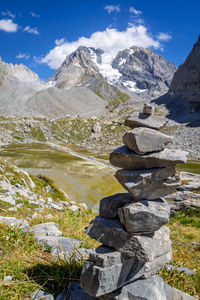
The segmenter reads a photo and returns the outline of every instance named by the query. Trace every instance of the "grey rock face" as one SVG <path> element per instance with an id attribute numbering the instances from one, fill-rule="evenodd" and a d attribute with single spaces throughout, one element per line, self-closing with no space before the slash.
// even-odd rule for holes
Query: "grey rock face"
<path id="1" fill-rule="evenodd" d="M 107 218 L 111 218 L 113 219 L 118 217 L 118 208 L 122 207 L 127 204 L 133 202 L 134 200 L 130 195 L 129 193 L 120 193 L 118 194 L 112 195 L 104 198 L 100 200 L 99 211 L 100 216 Z"/>
<path id="2" fill-rule="evenodd" d="M 42 236 L 55 236 L 57 237 L 62 235 L 62 232 L 58 229 L 58 225 L 54 222 L 50 222 L 48 223 L 43 223 L 38 225 L 32 226 L 27 229 L 27 231 L 34 233 L 34 235 L 37 237 L 35 238 L 40 238 Z"/>
<path id="3" fill-rule="evenodd" d="M 52 255 L 56 257 L 61 256 L 64 258 L 68 258 L 69 257 L 76 252 L 77 248 L 79 248 L 81 241 L 79 241 L 75 239 L 65 237 L 53 236 L 41 236 L 37 238 L 37 240 L 41 246 L 49 246 L 53 249 L 51 251 Z"/>
<path id="4" fill-rule="evenodd" d="M 179 67 L 177 71 L 174 75 L 172 82 L 169 88 L 169 93 L 173 92 L 175 96 L 181 96 L 186 99 L 195 104 L 195 103 L 199 104 L 200 102 L 200 35 L 199 37 L 193 48 L 183 64 Z"/>
<path id="5" fill-rule="evenodd" d="M 27 221 L 22 219 L 17 219 L 14 217 L 6 217 L 0 216 L 0 223 L 3 223 L 11 226 L 15 226 L 21 228 L 28 228 L 29 225 Z"/>
<path id="6" fill-rule="evenodd" d="M 158 130 L 165 126 L 167 124 L 168 120 L 165 118 L 153 115 L 148 115 L 141 113 L 135 112 L 135 113 L 125 120 L 125 125 L 131 128 L 144 127 L 145 127 Z"/>
<path id="7" fill-rule="evenodd" d="M 152 168 L 158 168 L 163 167 L 174 166 L 177 164 L 181 164 L 186 162 L 187 160 L 187 154 L 189 154 L 185 151 L 178 150 L 168 149 L 167 148 L 159 152 L 155 152 L 148 154 L 143 155 L 139 155 L 132 151 L 126 146 L 124 145 L 114 150 L 110 155 L 110 163 L 115 166 L 129 170 L 133 170 L 147 168 L 147 169 Z"/>
<path id="8" fill-rule="evenodd" d="M 139 90 L 143 90 L 144 95 L 145 99 L 150 98 L 154 98 L 159 95 L 163 94 L 167 91 L 172 79 L 173 75 L 176 70 L 176 66 L 171 63 L 166 61 L 163 56 L 157 55 L 152 49 L 133 46 L 134 47 L 120 51 L 115 58 L 112 63 L 112 67 L 118 70 L 121 75 L 119 79 L 116 83 L 119 87 L 126 88 L 131 87 L 130 82 L 134 82 L 136 91 Z"/>
<path id="9" fill-rule="evenodd" d="M 104 247 L 98 247 L 94 253 L 90 255 L 89 260 L 85 261 L 82 271 L 81 278 L 81 287 L 89 294 L 96 297 L 109 293 L 132 281 L 142 277 L 145 278 L 155 274 L 165 263 L 166 261 L 170 261 L 172 256 L 170 252 L 161 256 L 157 258 L 151 262 L 146 263 L 139 261 L 134 258 L 123 257 L 120 252 Z"/>
<path id="10" fill-rule="evenodd" d="M 151 152 L 163 150 L 166 146 L 167 144 L 171 143 L 173 139 L 172 137 L 157 131 L 149 128 L 139 127 L 127 132 L 123 137 L 123 141 L 126 146 L 130 149 L 139 154 L 144 154 L 148 152 Z"/>
<path id="11" fill-rule="evenodd" d="M 147 279 L 143 279 L 137 280 L 131 283 L 126 285 L 119 290 L 115 291 L 114 292 L 104 296 L 100 297 L 100 300 L 126 300 L 124 299 L 131 300 L 195 300 L 195 298 L 176 289 L 171 287 L 166 283 L 164 282 L 162 278 L 156 275 Z"/>
<path id="12" fill-rule="evenodd" d="M 149 201 L 143 200 L 139 202 L 130 204 L 123 207 L 119 209 L 119 215 L 121 224 L 124 225 L 125 229 L 130 233 L 134 234 L 140 232 L 147 233 L 152 232 L 158 230 L 161 226 L 166 224 L 169 222 L 170 210 L 167 202 L 163 199 L 157 199 L 159 200 Z"/>
<path id="13" fill-rule="evenodd" d="M 145 170 L 138 170 L 132 171 L 121 169 L 116 171 L 115 176 L 119 182 L 131 195 L 136 202 L 143 199 L 148 200 L 157 199 L 168 194 L 173 192 L 180 184 L 179 177 L 176 173 L 175 167 L 168 167 L 166 168 L 157 168 Z"/>
<path id="14" fill-rule="evenodd" d="M 160 229 L 153 233 L 137 235 L 129 234 L 123 227 L 118 220 L 107 219 L 97 216 L 90 224 L 86 230 L 86 234 L 88 234 L 91 238 L 95 239 L 100 242 L 109 247 L 113 247 L 124 255 L 130 257 L 134 257 L 139 260 L 147 261 L 151 261 L 157 257 L 171 251 L 171 243 L 169 239 L 169 229 L 163 225 Z"/>

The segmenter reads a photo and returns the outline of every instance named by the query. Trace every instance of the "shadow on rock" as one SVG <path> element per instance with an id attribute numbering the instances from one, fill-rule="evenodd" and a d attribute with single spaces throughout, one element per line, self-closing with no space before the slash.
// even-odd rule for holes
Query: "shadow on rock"
<path id="1" fill-rule="evenodd" d="M 170 94 L 166 94 L 162 96 L 151 101 L 154 104 L 160 105 L 164 105 L 168 110 L 168 115 L 167 113 L 166 117 L 171 120 L 179 123 L 182 124 L 188 123 L 187 126 L 192 127 L 197 127 L 196 122 L 198 121 L 197 125 L 198 124 L 200 124 L 200 112 L 198 111 L 199 112 L 194 111 L 194 108 L 191 103 L 187 99 L 180 97 L 171 97 Z"/>

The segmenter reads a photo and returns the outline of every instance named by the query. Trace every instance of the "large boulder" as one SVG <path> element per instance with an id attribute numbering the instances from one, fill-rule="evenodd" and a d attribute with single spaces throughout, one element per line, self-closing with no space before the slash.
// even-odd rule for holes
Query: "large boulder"
<path id="1" fill-rule="evenodd" d="M 109 293 L 121 287 L 126 284 L 139 278 L 147 278 L 150 276 L 155 275 L 158 270 L 167 262 L 171 260 L 172 256 L 171 252 L 169 252 L 156 258 L 156 259 L 151 262 L 143 262 L 136 259 L 123 256 L 120 252 L 114 250 L 106 247 L 100 246 L 102 247 L 97 248 L 95 252 L 90 255 L 88 260 L 85 261 L 83 267 L 80 280 L 82 288 L 89 294 L 96 297 Z"/>
<path id="2" fill-rule="evenodd" d="M 158 130 L 165 126 L 166 125 L 168 121 L 166 118 L 158 116 L 153 115 L 149 115 L 142 113 L 135 112 L 129 117 L 125 120 L 125 125 L 131 128 L 142 127 L 146 127 Z"/>
<path id="3" fill-rule="evenodd" d="M 99 212 L 100 216 L 113 219 L 118 217 L 118 208 L 122 207 L 125 205 L 135 201 L 131 196 L 129 193 L 118 193 L 120 194 L 116 194 L 106 197 L 105 197 L 100 200 L 99 208 Z"/>
<path id="4" fill-rule="evenodd" d="M 158 230 L 154 232 L 146 234 L 141 233 L 140 235 L 136 235 L 128 233 L 121 224 L 118 220 L 108 219 L 97 216 L 90 224 L 86 229 L 86 233 L 92 238 L 109 247 L 116 249 L 124 255 L 130 257 L 134 257 L 139 260 L 146 261 L 151 261 L 157 257 L 171 251 L 171 243 L 169 237 L 169 229 L 165 226 L 163 226 Z"/>
<path id="5" fill-rule="evenodd" d="M 126 146 L 130 149 L 139 154 L 144 154 L 148 152 L 151 152 L 163 150 L 166 146 L 168 144 L 172 142 L 173 138 L 156 130 L 148 128 L 143 127 L 139 127 L 127 132 L 123 137 L 123 141 Z"/>
<path id="6" fill-rule="evenodd" d="M 187 159 L 187 156 L 188 152 L 184 151 L 171 149 L 167 149 L 167 148 L 159 152 L 153 152 L 148 154 L 140 155 L 137 154 L 131 150 L 125 145 L 122 146 L 114 150 L 110 155 L 110 163 L 115 166 L 125 169 L 132 170 L 147 168 L 147 169 L 152 168 L 158 168 L 163 167 L 174 166 L 178 164 L 186 163 Z"/>
<path id="7" fill-rule="evenodd" d="M 130 233 L 134 234 L 140 232 L 147 233 L 152 232 L 158 230 L 161 226 L 166 224 L 169 222 L 170 210 L 168 203 L 163 199 L 158 199 L 153 201 L 149 201 L 143 200 L 139 202 L 130 204 L 123 207 L 119 209 L 119 215 L 121 224 L 124 225 L 125 229 Z"/>
<path id="8" fill-rule="evenodd" d="M 148 200 L 156 199 L 164 196 L 174 192 L 176 188 L 180 185 L 179 177 L 176 173 L 175 167 L 167 167 L 165 168 L 157 168 L 145 170 L 127 170 L 121 169 L 116 171 L 115 176 L 121 185 L 130 193 L 134 200 L 138 201 L 143 199 Z"/>

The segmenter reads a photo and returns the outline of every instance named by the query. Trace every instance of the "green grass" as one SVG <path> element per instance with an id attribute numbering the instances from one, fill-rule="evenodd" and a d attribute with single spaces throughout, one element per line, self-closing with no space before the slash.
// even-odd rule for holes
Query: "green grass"
<path id="1" fill-rule="evenodd" d="M 0 285 L 0 300 L 8 300 L 30 299 L 33 292 L 38 289 L 42 289 L 54 295 L 55 296 L 60 293 L 71 280 L 79 280 L 81 270 L 84 259 L 76 260 L 74 256 L 66 260 L 59 260 L 55 262 L 49 251 L 42 250 L 37 244 L 31 234 L 23 232 L 17 229 L 11 228 L 0 224 L 0 242 L 2 255 L 0 257 L 0 281 L 3 281 L 6 276 L 10 275 L 13 277 L 13 281 L 6 285 Z"/>
<path id="2" fill-rule="evenodd" d="M 188 162 L 185 164 L 176 165 L 177 170 L 180 172 L 184 171 L 185 172 L 189 172 L 193 173 L 200 174 L 200 163 L 192 162 Z"/>
<path id="3" fill-rule="evenodd" d="M 170 270 L 170 271 L 165 268 L 163 268 L 160 274 L 164 279 L 167 283 L 174 287 L 194 296 L 200 296 L 200 263 L 199 259 L 200 255 L 200 246 L 191 244 L 192 240 L 200 243 L 200 209 L 190 210 L 186 212 L 181 212 L 170 220 L 169 226 L 171 234 L 172 245 L 173 253 L 173 259 L 172 264 L 176 266 L 183 266 L 191 269 L 195 271 L 195 275 L 190 276 L 183 273 L 179 273 L 174 270 Z"/>

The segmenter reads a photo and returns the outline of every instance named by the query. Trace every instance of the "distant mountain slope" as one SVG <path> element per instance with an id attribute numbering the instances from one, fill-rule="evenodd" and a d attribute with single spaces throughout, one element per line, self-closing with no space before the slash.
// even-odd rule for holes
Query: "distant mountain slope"
<path id="1" fill-rule="evenodd" d="M 190 53 L 183 64 L 180 66 L 175 74 L 169 89 L 169 92 L 174 94 L 175 97 L 180 96 L 187 99 L 192 103 L 195 105 L 195 104 L 200 105 L 200 35 L 197 41 L 193 47 Z"/>
<path id="2" fill-rule="evenodd" d="M 104 98 L 114 98 L 120 94 L 115 92 L 117 92 L 116 87 L 122 91 L 126 92 L 136 98 L 149 100 L 162 95 L 167 92 L 176 68 L 174 64 L 166 61 L 163 56 L 156 54 L 153 50 L 133 46 L 131 48 L 118 52 L 118 54 L 113 56 L 109 53 L 104 52 L 102 49 L 97 49 L 90 47 L 80 47 L 74 52 L 67 57 L 61 66 L 49 80 L 48 82 L 55 85 L 60 88 L 66 88 L 68 89 L 75 86 L 86 86 L 90 89 Z"/>
<path id="3" fill-rule="evenodd" d="M 66 115 L 77 116 L 75 115 L 90 116 L 97 116 L 104 110 L 105 104 L 107 103 L 86 87 L 77 87 L 67 90 L 62 88 L 60 89 L 56 87 L 50 87 L 47 83 L 40 81 L 37 75 L 25 66 L 21 65 L 17 65 L 7 64 L 1 61 L 0 62 L 0 115 L 9 116 L 19 116 L 23 117 L 28 116 L 55 118 L 65 117 Z"/>
<path id="4" fill-rule="evenodd" d="M 49 84 L 57 86 L 58 88 L 62 88 L 69 89 L 75 87 L 84 86 L 86 87 L 102 98 L 106 100 L 114 100 L 118 99 L 125 100 L 129 98 L 129 96 L 123 95 L 118 88 L 108 83 L 105 79 L 100 72 L 96 63 L 92 61 L 91 54 L 91 49 L 86 47 L 79 47 L 76 51 L 67 56 L 65 60 L 59 69 L 55 73 L 48 81 Z M 93 50 L 96 51 L 101 53 L 102 50 Z"/>

